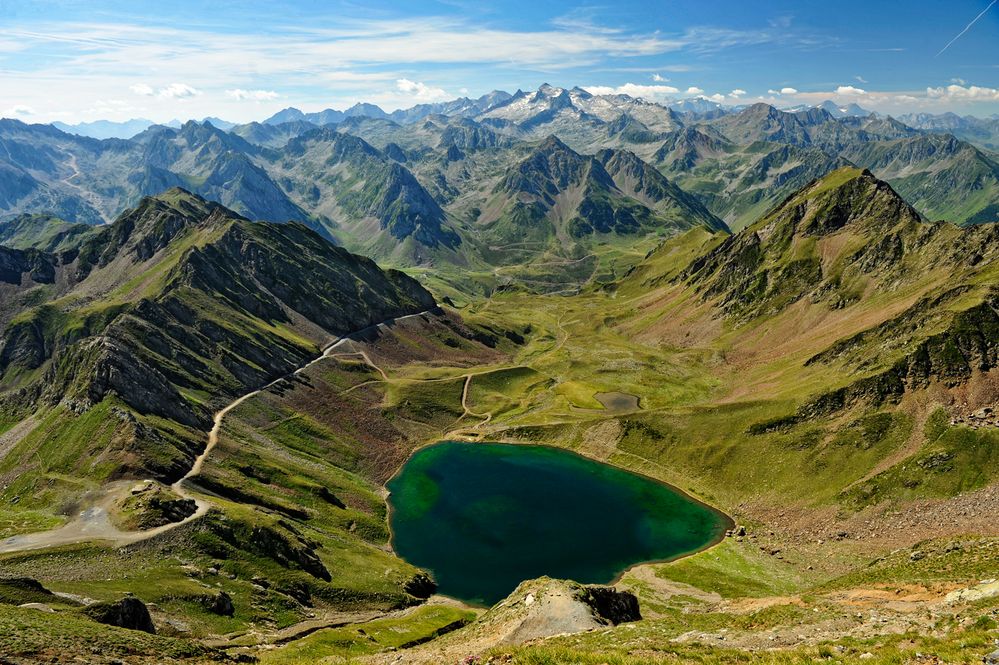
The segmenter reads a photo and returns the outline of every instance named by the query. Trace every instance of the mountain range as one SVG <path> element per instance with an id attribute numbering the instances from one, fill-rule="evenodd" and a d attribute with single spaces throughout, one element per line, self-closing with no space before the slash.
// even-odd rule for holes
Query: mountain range
<path id="1" fill-rule="evenodd" d="M 263 122 L 222 128 L 211 122 L 188 122 L 179 127 L 150 126 L 129 139 L 95 140 L 45 126 L 0 120 L 0 172 L 0 219 L 45 212 L 70 223 L 105 224 L 142 197 L 180 186 L 253 219 L 301 222 L 352 250 L 401 266 L 445 264 L 485 270 L 493 263 L 550 261 L 548 243 L 532 239 L 535 249 L 504 258 L 491 249 L 511 242 L 504 230 L 515 208 L 500 201 L 500 190 L 509 189 L 514 176 L 538 178 L 528 189 L 547 188 L 542 170 L 523 171 L 524 160 L 554 137 L 577 155 L 597 158 L 606 150 L 627 151 L 639 159 L 646 174 L 656 171 L 669 182 L 635 200 L 650 211 L 682 200 L 685 207 L 695 203 L 737 230 L 814 178 L 846 165 L 866 168 L 893 185 L 924 217 L 968 224 L 994 221 L 999 213 L 999 160 L 987 147 L 988 121 L 912 116 L 917 128 L 895 119 L 829 103 L 791 113 L 762 104 L 704 112 L 655 103 L 623 95 L 594 95 L 583 89 L 544 85 L 534 92 L 496 93 L 386 113 L 371 105 L 307 114 L 289 108 Z M 563 255 L 575 259 L 587 254 L 584 247 L 608 234 L 621 235 L 622 225 L 576 224 L 593 232 L 575 236 Z M 647 238 L 680 229 L 635 208 L 640 218 L 659 221 L 625 225 Z M 599 187 L 583 187 L 584 213 L 601 208 Z M 533 193 L 506 191 L 524 211 Z M 976 141 L 971 143 L 945 131 L 953 130 Z M 535 216 L 550 214 L 534 205 Z M 554 200 L 534 203 L 551 208 Z"/>

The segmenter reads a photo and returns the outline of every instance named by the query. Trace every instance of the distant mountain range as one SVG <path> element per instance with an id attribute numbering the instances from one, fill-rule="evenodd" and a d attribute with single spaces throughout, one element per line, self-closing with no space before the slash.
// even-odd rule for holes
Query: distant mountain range
<path id="1" fill-rule="evenodd" d="M 126 139 L 133 137 L 157 123 L 141 118 L 118 122 L 103 120 L 73 124 L 68 124 L 57 121 L 50 124 L 62 131 L 80 136 L 101 139 L 117 138 Z M 225 130 L 231 129 L 235 124 L 216 117 L 206 117 L 201 122 L 210 122 L 213 126 Z M 169 127 L 179 128 L 184 123 L 175 119 L 163 125 Z"/>
<path id="2" fill-rule="evenodd" d="M 0 120 L 0 218 L 43 213 L 68 223 L 105 224 L 145 197 L 178 186 L 250 218 L 276 222 L 298 221 L 352 250 L 399 266 L 446 265 L 482 268 L 518 264 L 565 265 L 572 261 L 578 280 L 595 276 L 592 248 L 625 243 L 637 249 L 695 225 L 738 230 L 815 178 L 847 165 L 865 168 L 886 181 L 925 217 L 970 225 L 999 219 L 999 158 L 985 147 L 958 137 L 957 133 L 988 139 L 992 121 L 946 116 L 912 116 L 915 126 L 850 105 L 823 104 L 789 113 L 766 104 L 724 109 L 705 99 L 671 107 L 621 94 L 595 95 L 583 89 L 544 85 L 532 92 L 494 93 L 387 113 L 370 104 L 308 114 L 289 108 L 262 122 L 231 126 L 215 118 L 176 126 L 151 125 L 128 139 L 93 139 L 62 131 L 50 125 L 29 125 L 13 120 Z M 58 233 L 46 230 L 47 238 L 58 247 Z"/>
<path id="3" fill-rule="evenodd" d="M 351 118 L 387 119 L 402 124 L 414 123 L 434 115 L 475 117 L 528 96 L 521 89 L 512 94 L 498 89 L 475 99 L 463 97 L 444 102 L 418 104 L 408 108 L 387 112 L 375 104 L 357 103 L 342 111 L 330 108 L 316 112 L 304 112 L 294 107 L 288 107 L 259 122 L 264 125 L 275 126 L 304 121 L 317 126 L 340 123 Z M 948 133 L 991 150 L 999 149 L 999 113 L 984 119 L 947 112 L 940 114 L 916 113 L 900 115 L 897 119 L 914 128 L 934 133 Z M 139 118 L 119 122 L 104 120 L 71 124 L 56 121 L 51 124 L 64 132 L 97 139 L 130 138 L 156 124 L 150 120 Z M 704 119 L 745 110 L 745 105 L 724 105 L 701 95 L 656 104 L 690 118 L 699 116 Z M 814 106 L 802 105 L 780 108 L 787 112 L 795 113 L 814 108 L 823 109 L 835 118 L 866 117 L 872 114 L 881 115 L 863 108 L 856 103 L 840 104 L 827 100 Z M 576 107 L 585 110 L 587 91 L 577 87 L 568 91 Z M 227 131 L 240 124 L 213 117 L 207 117 L 200 120 Z M 544 94 L 563 90 L 544 83 L 537 91 Z M 175 119 L 162 125 L 178 129 L 184 122 Z M 628 95 L 616 95 L 624 99 Z M 502 117 L 503 111 L 495 116 Z"/>

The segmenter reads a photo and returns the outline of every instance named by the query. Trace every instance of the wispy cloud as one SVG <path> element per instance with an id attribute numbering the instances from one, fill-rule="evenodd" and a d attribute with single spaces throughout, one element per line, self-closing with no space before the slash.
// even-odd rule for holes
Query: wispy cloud
<path id="1" fill-rule="evenodd" d="M 264 101 L 275 100 L 281 96 L 275 91 L 263 90 L 246 90 L 237 88 L 235 89 L 225 90 L 226 96 L 232 99 L 243 101 L 245 100 L 256 101 Z"/>
<path id="2" fill-rule="evenodd" d="M 667 85 L 646 85 L 631 83 L 626 83 L 619 86 L 583 86 L 586 91 L 596 95 L 603 95 L 624 94 L 632 97 L 641 98 L 654 101 L 664 101 L 670 99 L 672 95 L 679 93 L 679 89 L 675 87 Z"/>
<path id="3" fill-rule="evenodd" d="M 936 55 L 937 58 L 959 39 L 970 30 L 972 26 L 988 12 L 999 0 L 992 0 L 985 8 L 984 10 L 968 23 L 966 27 L 946 44 Z"/>

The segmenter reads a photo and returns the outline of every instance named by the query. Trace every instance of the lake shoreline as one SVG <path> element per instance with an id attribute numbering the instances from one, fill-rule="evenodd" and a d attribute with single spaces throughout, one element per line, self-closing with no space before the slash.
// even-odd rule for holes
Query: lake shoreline
<path id="1" fill-rule="evenodd" d="M 710 539 L 694 547 L 686 548 L 664 557 L 644 558 L 633 562 L 615 571 L 609 580 L 602 574 L 598 574 L 597 578 L 608 581 L 590 582 L 575 578 L 584 576 L 570 577 L 579 583 L 602 585 L 616 585 L 627 574 L 640 566 L 672 562 L 710 549 L 725 540 L 726 534 L 735 524 L 734 520 L 722 510 L 672 484 L 641 472 L 625 468 L 603 460 L 596 459 L 572 450 L 554 445 L 525 442 L 484 441 L 469 441 L 450 439 L 443 439 L 414 448 L 396 471 L 384 484 L 389 535 L 388 548 L 395 554 L 415 567 L 426 569 L 436 576 L 440 573 L 434 570 L 435 566 L 426 564 L 420 565 L 409 559 L 399 551 L 398 534 L 395 524 L 398 509 L 392 502 L 393 491 L 389 489 L 390 485 L 397 482 L 406 467 L 417 455 L 435 447 L 447 446 L 470 447 L 485 446 L 514 449 L 533 449 L 540 451 L 553 452 L 566 457 L 555 463 L 554 469 L 547 469 L 543 466 L 537 467 L 534 471 L 552 472 L 570 476 L 578 470 L 585 469 L 579 464 L 593 465 L 605 470 L 599 476 L 598 481 L 607 485 L 601 490 L 613 499 L 603 509 L 608 509 L 625 494 L 637 492 L 648 493 L 651 486 L 663 491 L 662 497 L 654 500 L 659 501 L 665 500 L 676 503 L 676 507 L 684 506 L 701 511 L 711 517 L 697 517 L 696 512 L 683 517 L 681 513 L 675 513 L 669 518 L 674 522 L 686 519 L 695 519 L 696 528 L 712 533 Z M 636 502 L 622 506 L 621 514 L 623 518 L 633 506 L 635 512 L 631 513 L 636 520 L 644 513 L 646 519 L 655 514 L 654 505 L 641 502 Z M 492 606 L 487 603 L 468 600 L 445 593 L 438 593 L 473 607 L 481 608 Z M 624 538 L 608 541 L 626 549 L 635 536 L 629 532 Z M 567 509 L 565 514 L 570 516 L 577 505 L 585 507 L 590 496 L 586 495 Z M 601 566 L 598 557 L 589 561 L 582 558 L 579 565 Z M 653 542 L 664 547 L 675 540 L 664 539 L 660 534 Z M 620 551 L 605 543 L 604 549 L 612 556 L 621 556 Z M 569 577 L 554 570 L 538 574 L 556 577 Z M 451 519 L 440 520 L 449 526 L 442 527 L 445 534 L 454 537 L 453 533 L 447 534 L 448 528 L 455 520 Z M 675 532 L 692 538 L 694 532 L 684 531 L 681 523 L 681 531 Z M 646 548 L 656 546 L 647 542 L 640 545 Z M 503 496 L 503 490 L 498 490 L 492 496 Z M 560 480 L 575 485 L 575 481 L 564 478 Z M 438 463 L 455 463 L 442 458 Z M 532 579 L 536 576 L 532 574 L 519 580 Z M 556 457 L 546 460 L 550 463 L 561 458 Z M 611 523 L 619 520 L 605 519 L 601 521 Z M 484 463 L 481 459 L 472 461 L 479 464 Z M 665 528 L 665 522 L 657 528 Z M 681 542 L 684 536 L 677 535 Z M 586 474 L 580 479 L 586 479 Z M 591 478 L 590 483 L 596 482 Z"/>

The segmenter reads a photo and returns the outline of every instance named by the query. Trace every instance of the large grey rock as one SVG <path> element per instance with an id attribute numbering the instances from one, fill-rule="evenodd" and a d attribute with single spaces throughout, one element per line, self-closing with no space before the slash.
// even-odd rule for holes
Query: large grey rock
<path id="1" fill-rule="evenodd" d="M 129 596 L 115 602 L 99 602 L 85 608 L 84 613 L 92 619 L 100 623 L 155 634 L 155 629 L 148 610 L 145 604 L 137 598 Z"/>
<path id="2" fill-rule="evenodd" d="M 235 609 L 231 596 L 227 593 L 221 590 L 217 595 L 209 596 L 204 596 L 202 600 L 202 605 L 210 612 L 223 616 L 233 617 Z"/>

